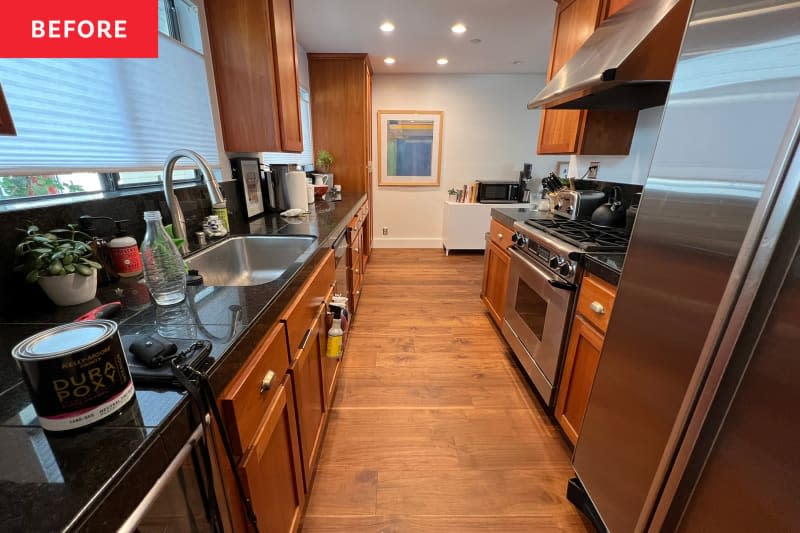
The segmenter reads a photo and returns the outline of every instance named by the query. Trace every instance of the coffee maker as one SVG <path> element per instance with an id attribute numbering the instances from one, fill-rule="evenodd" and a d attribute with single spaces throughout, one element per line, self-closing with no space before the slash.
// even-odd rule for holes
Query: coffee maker
<path id="1" fill-rule="evenodd" d="M 530 198 L 531 192 L 528 188 L 528 184 L 532 178 L 532 163 L 524 163 L 523 168 L 519 175 L 519 182 L 520 184 L 518 201 L 524 203 L 530 202 Z"/>

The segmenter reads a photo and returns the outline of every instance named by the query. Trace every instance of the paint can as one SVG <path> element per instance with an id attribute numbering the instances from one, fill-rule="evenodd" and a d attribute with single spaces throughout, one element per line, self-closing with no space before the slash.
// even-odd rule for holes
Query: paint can
<path id="1" fill-rule="evenodd" d="M 109 320 L 89 320 L 61 325 L 38 333 L 17 344 L 12 351 L 12 355 L 21 371 L 42 427 L 50 431 L 66 431 L 88 426 L 116 412 L 128 403 L 134 396 L 134 388 L 116 323 Z"/>

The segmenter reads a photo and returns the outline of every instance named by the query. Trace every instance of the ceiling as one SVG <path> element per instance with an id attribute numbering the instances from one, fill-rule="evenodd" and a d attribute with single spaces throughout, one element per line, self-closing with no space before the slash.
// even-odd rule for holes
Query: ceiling
<path id="1" fill-rule="evenodd" d="M 374 70 L 380 73 L 546 73 L 556 4 L 553 0 L 294 0 L 297 39 L 307 52 L 366 52 L 370 54 Z M 458 21 L 467 26 L 467 32 L 457 36 L 449 28 Z M 387 20 L 395 24 L 395 30 L 387 35 L 378 27 Z M 396 58 L 396 64 L 389 66 L 382 61 L 387 55 Z M 436 65 L 436 59 L 443 56 L 450 60 L 447 66 Z M 471 39 L 481 39 L 479 44 L 470 43 Z"/>

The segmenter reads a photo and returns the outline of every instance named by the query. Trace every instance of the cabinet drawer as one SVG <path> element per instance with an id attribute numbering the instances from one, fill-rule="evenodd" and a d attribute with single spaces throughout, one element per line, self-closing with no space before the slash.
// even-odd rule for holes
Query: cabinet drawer
<path id="1" fill-rule="evenodd" d="M 513 244 L 511 238 L 514 231 L 494 219 L 491 219 L 490 228 L 489 232 L 490 236 L 490 240 L 496 244 L 501 248 L 505 250 Z"/>
<path id="2" fill-rule="evenodd" d="M 333 253 L 331 249 L 315 271 L 284 313 L 281 319 L 286 325 L 290 359 L 295 360 L 299 354 L 299 347 L 309 331 L 309 327 L 314 321 L 325 297 L 335 282 L 335 270 Z"/>
<path id="3" fill-rule="evenodd" d="M 586 320 L 596 327 L 603 333 L 605 333 L 612 310 L 616 292 L 616 287 L 595 276 L 586 273 L 581 282 L 581 286 L 577 306 L 577 312 L 586 318 Z"/>
<path id="4" fill-rule="evenodd" d="M 262 420 L 267 408 L 275 395 L 276 391 L 288 368 L 289 361 L 285 339 L 284 323 L 277 323 L 267 334 L 258 345 L 242 369 L 222 393 L 220 401 L 226 429 L 229 433 L 234 454 L 241 455 L 248 449 Z"/>

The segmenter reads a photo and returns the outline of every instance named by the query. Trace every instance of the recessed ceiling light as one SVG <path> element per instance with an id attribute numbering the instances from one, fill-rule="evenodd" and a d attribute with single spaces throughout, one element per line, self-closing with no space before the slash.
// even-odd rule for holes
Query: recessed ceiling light
<path id="1" fill-rule="evenodd" d="M 436 59 L 436 63 L 439 65 L 445 65 L 449 62 L 447 58 L 443 57 Z"/>
<path id="2" fill-rule="evenodd" d="M 467 29 L 465 25 L 461 23 L 457 23 L 451 27 L 451 31 L 454 33 L 459 34 L 465 33 Z"/>
<path id="3" fill-rule="evenodd" d="M 386 33 L 391 32 L 395 29 L 395 27 L 391 22 L 387 21 L 380 25 L 380 30 Z"/>
<path id="4" fill-rule="evenodd" d="M 392 65 L 396 63 L 396 62 L 395 58 L 391 57 L 387 57 L 385 58 L 384 59 L 384 63 L 388 65 Z"/>

